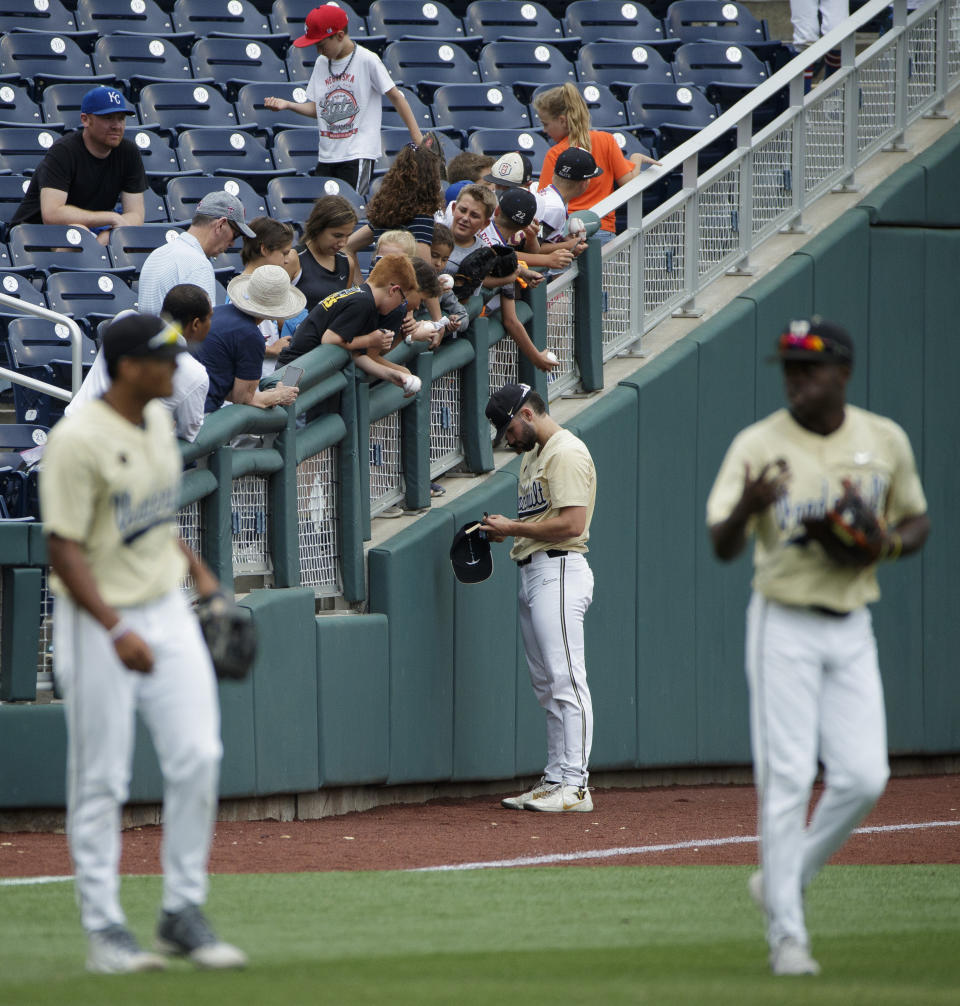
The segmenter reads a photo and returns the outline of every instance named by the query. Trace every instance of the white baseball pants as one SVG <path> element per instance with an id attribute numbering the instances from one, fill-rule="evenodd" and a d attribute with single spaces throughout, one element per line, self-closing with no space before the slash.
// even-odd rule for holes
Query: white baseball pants
<path id="1" fill-rule="evenodd" d="M 849 16 L 849 0 L 790 0 L 791 19 L 794 31 L 793 44 L 798 49 L 806 48 L 834 29 Z"/>
<path id="2" fill-rule="evenodd" d="M 746 663 L 751 705 L 751 730 L 758 809 L 768 940 L 772 949 L 787 935 L 808 946 L 802 893 L 883 792 L 888 776 L 884 703 L 870 612 L 864 607 L 840 618 L 773 602 L 755 593 L 748 607 Z M 825 788 L 808 825 L 807 812 L 819 756 L 825 768 Z"/>
<path id="3" fill-rule="evenodd" d="M 64 694 L 68 728 L 67 833 L 75 868 L 77 894 L 83 927 L 89 932 L 126 921 L 119 902 L 120 810 L 127 797 L 131 773 L 136 710 L 141 713 L 151 734 L 164 778 L 163 909 L 175 913 L 190 904 L 204 904 L 207 893 L 206 869 L 215 816 L 221 748 L 218 699 L 214 672 L 196 619 L 179 589 L 152 603 L 120 610 L 123 618 L 151 646 L 156 664 L 149 675 L 128 670 L 119 660 L 106 631 L 68 598 L 57 597 L 54 625 L 55 674 Z"/>
<path id="4" fill-rule="evenodd" d="M 593 575 L 585 556 L 579 552 L 551 558 L 542 551 L 533 554 L 530 563 L 520 567 L 519 621 L 533 689 L 547 719 L 547 762 L 544 772 L 546 779 L 579 787 L 587 785 L 589 757 L 592 743 L 593 723 L 592 701 L 586 679 L 583 620 L 593 596 Z"/>

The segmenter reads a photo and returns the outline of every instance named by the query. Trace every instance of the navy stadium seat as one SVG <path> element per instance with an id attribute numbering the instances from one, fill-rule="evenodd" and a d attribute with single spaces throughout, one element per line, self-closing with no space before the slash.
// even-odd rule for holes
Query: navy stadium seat
<path id="1" fill-rule="evenodd" d="M 259 11 L 249 0 L 230 0 L 226 2 L 215 2 L 211 0 L 176 0 L 172 13 L 175 30 L 181 33 L 190 32 L 199 37 L 223 35 L 232 35 L 247 38 L 267 38 L 274 34 L 268 15 Z"/>
<path id="2" fill-rule="evenodd" d="M 451 43 L 431 41 L 409 40 L 390 43 L 384 51 L 383 62 L 394 81 L 416 89 L 423 101 L 430 101 L 434 90 L 443 84 L 466 83 L 475 83 L 481 80 L 477 64 L 460 46 Z"/>
<path id="3" fill-rule="evenodd" d="M 174 150 L 168 137 L 145 127 L 128 128 L 125 135 L 137 145 L 148 178 L 162 181 L 168 177 L 180 173 L 180 167 Z"/>
<path id="4" fill-rule="evenodd" d="M 38 104 L 32 100 L 25 88 L 9 82 L 0 82 L 0 126 L 43 125 L 43 119 L 41 110 Z"/>
<path id="5" fill-rule="evenodd" d="M 447 84 L 436 91 L 433 103 L 434 121 L 439 129 L 458 129 L 465 134 L 474 128 L 499 128 L 509 124 L 513 127 L 530 129 L 532 125 L 530 113 L 526 105 L 519 101 L 510 88 L 492 84 Z"/>
<path id="6" fill-rule="evenodd" d="M 95 68 L 101 73 L 113 74 L 127 83 L 128 96 L 135 101 L 141 88 L 154 81 L 190 80 L 193 76 L 189 60 L 171 41 L 148 35 L 117 35 L 104 36 L 97 41 L 93 55 Z"/>
<path id="7" fill-rule="evenodd" d="M 629 94 L 627 104 L 631 125 L 642 126 L 654 140 L 652 145 L 660 157 L 691 137 L 718 118 L 718 110 L 697 87 L 684 84 L 641 84 L 634 85 Z M 712 156 L 706 159 L 705 164 L 714 162 L 731 149 L 727 142 L 722 149 L 713 151 Z"/>
<path id="8" fill-rule="evenodd" d="M 174 34 L 172 18 L 152 0 L 78 0 L 75 16 L 78 29 L 94 30 L 100 35 L 120 33 L 148 34 L 155 37 L 168 37 Z"/>
<path id="9" fill-rule="evenodd" d="M 99 244 L 94 234 L 84 228 L 69 226 L 34 224 L 19 224 L 11 229 L 8 238 L 11 260 L 14 267 L 27 269 L 36 275 L 66 269 L 91 270 L 107 270 L 112 266 L 105 246 Z"/>
<path id="10" fill-rule="evenodd" d="M 443 4 L 432 0 L 375 0 L 370 4 L 367 16 L 367 25 L 371 34 L 385 37 L 390 41 L 408 38 L 424 38 L 450 40 L 460 43 L 465 37 L 463 22 Z"/>
<path id="11" fill-rule="evenodd" d="M 381 142 L 383 153 L 375 162 L 373 171 L 374 175 L 384 174 L 392 164 L 397 154 L 410 140 L 409 134 L 405 128 L 389 128 L 381 130 Z M 449 162 L 453 157 L 462 152 L 462 148 L 456 141 L 446 134 L 440 132 L 436 134 L 440 140 L 445 160 Z"/>
<path id="12" fill-rule="evenodd" d="M 317 57 L 317 51 L 315 46 L 298 47 L 291 45 L 284 56 L 287 69 L 287 76 L 291 82 L 306 87 L 312 73 Z"/>
<path id="13" fill-rule="evenodd" d="M 213 37 L 199 39 L 191 49 L 190 60 L 197 78 L 209 77 L 226 86 L 227 96 L 233 101 L 242 84 L 259 81 L 271 82 L 288 79 L 287 65 L 281 57 L 262 41 L 240 38 Z"/>
<path id="14" fill-rule="evenodd" d="M 499 82 L 504 85 L 516 87 L 522 100 L 527 100 L 537 86 L 544 84 L 558 85 L 578 81 L 575 66 L 554 45 L 532 41 L 504 41 L 489 43 L 482 48 L 478 61 L 483 82 Z"/>
<path id="15" fill-rule="evenodd" d="M 7 33 L 0 38 L 0 77 L 19 78 L 25 82 L 34 99 L 38 100 L 44 87 L 52 83 L 77 81 L 88 84 L 88 89 L 101 83 L 112 83 L 115 79 L 114 71 L 97 69 L 95 60 L 81 50 L 77 43 L 65 34 L 53 34 L 20 31 Z"/>
<path id="16" fill-rule="evenodd" d="M 5 240 L 7 228 L 22 201 L 26 188 L 29 183 L 29 178 L 18 174 L 0 175 L 0 239 Z"/>
<path id="17" fill-rule="evenodd" d="M 619 90 L 625 93 L 633 84 L 641 82 L 669 83 L 674 79 L 671 66 L 656 49 L 649 45 L 633 42 L 591 42 L 582 46 L 578 59 L 581 79 L 610 85 L 616 94 Z"/>
<path id="18" fill-rule="evenodd" d="M 398 87 L 406 100 L 416 121 L 423 132 L 433 128 L 434 120 L 430 106 L 426 105 L 418 96 L 415 91 L 404 86 Z M 382 127 L 387 128 L 405 127 L 404 122 L 388 97 L 382 96 Z"/>
<path id="19" fill-rule="evenodd" d="M 627 120 L 623 104 L 613 93 L 607 85 L 588 81 L 582 81 L 575 84 L 589 110 L 592 128 L 609 129 L 624 125 Z M 536 96 L 550 89 L 550 85 L 543 85 L 536 89 L 531 99 L 531 110 Z"/>
<path id="20" fill-rule="evenodd" d="M 676 82 L 697 85 L 722 109 L 727 109 L 769 77 L 768 68 L 747 46 L 717 42 L 692 42 L 681 45 L 675 53 L 673 65 Z M 768 121 L 782 108 L 784 99 L 780 96 L 759 110 L 757 118 L 764 118 Z"/>
<path id="21" fill-rule="evenodd" d="M 238 197 L 244 205 L 245 219 L 249 220 L 267 214 L 265 199 L 246 182 L 241 179 L 229 179 L 200 176 L 182 176 L 170 180 L 166 192 L 166 198 L 171 220 L 187 223 L 193 218 L 198 202 L 209 192 L 225 189 Z"/>
<path id="22" fill-rule="evenodd" d="M 77 34 L 77 29 L 73 14 L 58 0 L 0 0 L 0 33 L 25 31 L 30 32 L 62 33 L 73 36 Z"/>
<path id="23" fill-rule="evenodd" d="M 581 37 L 583 43 L 602 40 L 615 41 L 663 41 L 664 31 L 661 21 L 651 13 L 647 6 L 638 2 L 626 4 L 620 0 L 575 0 L 566 7 L 565 16 L 567 34 Z"/>
<path id="24" fill-rule="evenodd" d="M 318 142 L 316 129 L 286 129 L 276 133 L 274 140 L 273 153 L 275 165 L 280 171 L 292 171 L 301 175 L 311 174 L 317 168 L 318 158 Z"/>
<path id="25" fill-rule="evenodd" d="M 0 166 L 13 173 L 32 174 L 48 150 L 60 137 L 60 133 L 55 126 L 0 127 Z"/>
<path id="26" fill-rule="evenodd" d="M 529 158 L 533 167 L 535 176 L 539 174 L 545 156 L 552 144 L 541 134 L 532 130 L 500 128 L 496 129 L 477 129 L 470 134 L 467 145 L 469 151 L 497 158 L 508 152 L 520 151 Z"/>
<path id="27" fill-rule="evenodd" d="M 0 270 L 0 292 L 7 296 L 17 298 L 34 305 L 44 307 L 48 306 L 45 294 L 33 284 L 26 275 L 22 273 Z M 16 307 L 0 304 L 0 332 L 5 333 L 10 318 L 22 316 Z M 0 424 L 1 430 L 4 424 Z"/>
<path id="28" fill-rule="evenodd" d="M 341 180 L 327 177 L 310 177 L 297 176 L 273 179 L 267 186 L 267 214 L 275 219 L 303 225 L 308 217 L 314 203 L 319 198 L 326 195 L 340 195 L 347 199 L 357 210 L 360 216 L 364 207 L 364 201 L 353 188 Z"/>
<path id="29" fill-rule="evenodd" d="M 731 2 L 727 0 L 673 0 L 664 19 L 664 25 L 667 37 L 677 38 L 682 42 L 707 41 L 719 41 L 747 45 L 769 41 L 766 22 L 757 19 L 744 4 Z"/>
<path id="30" fill-rule="evenodd" d="M 207 175 L 229 175 L 249 181 L 259 191 L 265 192 L 267 181 L 277 173 L 270 151 L 252 134 L 239 129 L 231 131 L 218 128 L 195 128 L 182 131 L 178 136 L 177 154 L 183 171 L 198 169 Z"/>
<path id="31" fill-rule="evenodd" d="M 302 85 L 294 85 L 289 81 L 247 83 L 240 87 L 236 97 L 235 106 L 239 125 L 246 129 L 270 130 L 275 133 L 284 128 L 299 128 L 316 130 L 315 121 L 297 113 L 288 111 L 278 112 L 264 108 L 263 102 L 266 97 L 275 96 L 294 101 L 305 100 L 305 93 Z"/>
<path id="32" fill-rule="evenodd" d="M 521 3 L 505 3 L 500 0 L 475 0 L 467 7 L 464 17 L 464 24 L 469 35 L 481 38 L 484 44 L 503 39 L 532 39 L 555 44 L 564 38 L 561 23 L 542 4 L 528 1 Z"/>
<path id="33" fill-rule="evenodd" d="M 106 272 L 61 272 L 50 275 L 45 284 L 45 292 L 51 310 L 70 315 L 79 321 L 84 322 L 89 332 L 95 332 L 99 322 L 124 310 L 136 308 L 136 295 L 120 277 Z"/>
<path id="34" fill-rule="evenodd" d="M 109 249 L 112 262 L 115 270 L 131 274 L 139 274 L 144 261 L 153 250 L 176 238 L 180 229 L 169 224 L 154 223 L 136 226 L 132 225 L 115 228 L 111 231 Z"/>
<path id="35" fill-rule="evenodd" d="M 49 125 L 61 124 L 70 128 L 80 128 L 80 108 L 83 96 L 91 89 L 91 84 L 75 82 L 54 84 L 45 88 L 40 99 L 40 105 L 45 123 Z"/>
<path id="36" fill-rule="evenodd" d="M 237 127 L 237 117 L 233 106 L 216 88 L 190 81 L 147 84 L 140 93 L 138 104 L 141 121 L 145 127 L 175 132 L 186 128 L 207 126 L 212 127 Z"/>
<path id="37" fill-rule="evenodd" d="M 164 197 L 157 192 L 152 188 L 148 187 L 143 193 L 145 214 L 144 219 L 144 223 L 165 223 L 169 222 L 169 214 Z"/>

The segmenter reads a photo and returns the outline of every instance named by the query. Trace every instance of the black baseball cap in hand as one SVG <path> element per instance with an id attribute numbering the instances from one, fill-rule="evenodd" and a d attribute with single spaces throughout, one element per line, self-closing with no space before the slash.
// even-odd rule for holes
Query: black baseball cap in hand
<path id="1" fill-rule="evenodd" d="M 480 522 L 471 522 L 462 526 L 456 533 L 451 545 L 449 555 L 457 579 L 463 583 L 477 583 L 486 580 L 493 572 L 493 564 L 490 544 L 486 534 L 480 527 Z"/>
<path id="2" fill-rule="evenodd" d="M 508 425 L 527 400 L 532 392 L 532 387 L 526 384 L 509 383 L 492 394 L 487 404 L 485 411 L 486 417 L 496 427 L 496 436 L 493 442 L 493 447 L 498 447 L 501 443 Z"/>

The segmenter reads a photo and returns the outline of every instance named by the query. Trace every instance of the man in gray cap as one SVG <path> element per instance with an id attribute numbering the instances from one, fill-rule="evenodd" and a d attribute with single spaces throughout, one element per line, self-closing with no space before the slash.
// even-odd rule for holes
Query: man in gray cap
<path id="1" fill-rule="evenodd" d="M 254 238 L 254 233 L 246 224 L 243 204 L 239 197 L 225 190 L 217 190 L 204 196 L 199 202 L 189 228 L 173 240 L 151 252 L 143 264 L 139 280 L 138 301 L 140 311 L 147 313 L 159 313 L 166 293 L 174 286 L 183 283 L 192 283 L 207 292 L 212 305 L 216 303 L 216 283 L 214 269 L 210 260 L 231 247 L 239 234 Z"/>
<path id="2" fill-rule="evenodd" d="M 107 244 L 112 227 L 143 224 L 144 218 L 144 192 L 147 186 L 143 162 L 137 146 L 124 136 L 127 116 L 136 114 L 120 91 L 112 87 L 98 86 L 86 93 L 82 99 L 80 113 L 82 129 L 68 134 L 51 146 L 37 167 L 11 225 L 26 223 L 79 226 L 95 231 L 101 244 Z"/>

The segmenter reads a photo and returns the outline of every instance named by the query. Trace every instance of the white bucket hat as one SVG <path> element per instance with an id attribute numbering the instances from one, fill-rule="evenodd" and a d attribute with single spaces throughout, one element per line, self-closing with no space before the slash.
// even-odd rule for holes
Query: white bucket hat
<path id="1" fill-rule="evenodd" d="M 262 265 L 251 273 L 238 275 L 228 283 L 227 292 L 231 303 L 238 309 L 248 314 L 267 319 L 285 319 L 299 314 L 306 305 L 306 296 L 291 284 L 289 275 L 283 267 L 276 265 Z"/>

